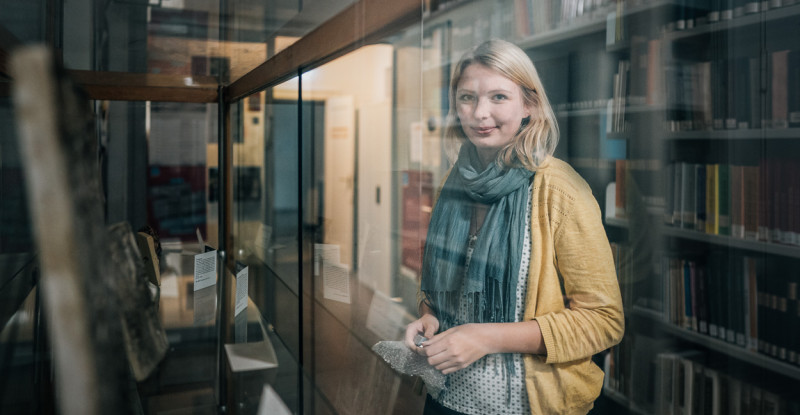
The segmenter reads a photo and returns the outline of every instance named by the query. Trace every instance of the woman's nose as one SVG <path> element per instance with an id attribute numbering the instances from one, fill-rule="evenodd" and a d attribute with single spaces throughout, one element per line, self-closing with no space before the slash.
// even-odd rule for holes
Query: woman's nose
<path id="1" fill-rule="evenodd" d="M 474 113 L 474 117 L 479 119 L 483 119 L 489 117 L 489 105 L 488 100 L 484 99 L 478 99 L 475 104 Z"/>

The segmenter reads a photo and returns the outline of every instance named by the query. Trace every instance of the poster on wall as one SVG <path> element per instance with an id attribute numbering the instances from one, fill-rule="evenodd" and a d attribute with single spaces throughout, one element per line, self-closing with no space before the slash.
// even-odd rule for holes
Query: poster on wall
<path id="1" fill-rule="evenodd" d="M 401 237 L 402 243 L 401 262 L 404 267 L 415 273 L 418 278 L 422 268 L 422 258 L 425 241 L 432 211 L 433 195 L 432 173 L 427 171 L 411 170 L 402 171 L 402 210 Z"/>

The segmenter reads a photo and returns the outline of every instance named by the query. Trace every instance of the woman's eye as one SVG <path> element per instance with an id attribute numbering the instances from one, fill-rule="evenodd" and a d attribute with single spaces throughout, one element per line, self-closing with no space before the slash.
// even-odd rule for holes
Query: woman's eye
<path id="1" fill-rule="evenodd" d="M 502 94 L 497 94 L 493 96 L 494 101 L 495 100 L 499 100 L 498 101 L 509 99 L 508 98 L 506 95 Z"/>
<path id="2" fill-rule="evenodd" d="M 458 97 L 459 101 L 471 101 L 474 99 L 472 95 L 467 94 L 463 94 Z"/>

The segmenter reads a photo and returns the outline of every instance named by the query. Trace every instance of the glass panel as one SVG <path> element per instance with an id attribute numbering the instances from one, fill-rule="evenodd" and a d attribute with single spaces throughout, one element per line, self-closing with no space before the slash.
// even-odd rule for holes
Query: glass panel
<path id="1" fill-rule="evenodd" d="M 46 38 L 46 1 L 42 0 L 27 1 L 9 0 L 1 0 L 0 7 L 4 12 L 0 15 L 0 26 L 11 34 L 16 39 L 23 42 L 43 42 Z"/>
<path id="2" fill-rule="evenodd" d="M 414 303 L 413 281 L 407 298 L 398 280 L 397 267 L 399 237 L 396 228 L 401 205 L 396 187 L 401 177 L 396 158 L 408 157 L 408 146 L 409 126 L 420 119 L 419 87 L 421 78 L 419 60 L 421 34 L 419 25 L 413 25 L 388 41 L 365 46 L 302 75 L 302 104 L 317 107 L 315 116 L 302 118 L 303 131 L 313 131 L 312 139 L 304 142 L 303 155 L 311 161 L 302 168 L 303 183 L 311 183 L 311 191 L 304 206 L 304 217 L 314 219 L 304 242 L 313 253 L 304 268 L 304 291 L 312 295 L 304 319 L 304 371 L 311 378 L 313 389 L 305 389 L 312 413 L 412 413 L 420 407 L 421 397 L 412 392 L 413 383 L 398 376 L 370 348 L 380 340 L 397 341 L 409 320 L 405 303 Z M 416 210 L 418 202 L 409 201 Z"/>
<path id="3" fill-rule="evenodd" d="M 433 202 L 454 159 L 443 137 L 447 126 L 449 80 L 463 52 L 493 37 L 516 43 L 533 61 L 557 120 L 561 138 L 553 156 L 568 163 L 588 185 L 599 209 L 591 224 L 603 224 L 613 260 L 624 307 L 626 330 L 620 343 L 588 357 L 606 373 L 601 395 L 594 400 L 595 413 L 658 413 L 689 405 L 704 413 L 755 404 L 794 409 L 799 405 L 787 386 L 798 379 L 797 335 L 798 315 L 797 282 L 791 275 L 797 260 L 793 213 L 794 167 L 798 154 L 794 76 L 799 40 L 789 32 L 798 20 L 797 6 L 768 2 L 743 2 L 740 6 L 678 5 L 654 1 L 626 2 L 435 2 L 420 31 L 415 27 L 382 44 L 367 46 L 302 75 L 302 101 L 323 101 L 324 129 L 312 140 L 314 166 L 301 168 L 316 192 L 304 207 L 321 219 L 308 243 L 314 247 L 307 285 L 313 290 L 311 329 L 302 343 L 311 356 L 303 363 L 316 389 L 314 409 L 346 412 L 370 406 L 372 396 L 392 397 L 408 392 L 402 380 L 397 390 L 375 370 L 365 383 L 368 349 L 379 340 L 399 338 L 403 326 L 416 315 L 416 294 Z M 384 120 L 382 72 L 391 71 L 390 120 Z M 403 404 L 421 406 L 420 396 L 409 393 Z M 373 326 L 376 314 L 384 316 L 382 331 Z M 379 56 L 384 47 L 393 55 L 389 63 Z M 363 400 L 347 400 L 358 389 Z"/>
<path id="4" fill-rule="evenodd" d="M 146 224 L 159 235 L 162 251 L 160 258 L 159 316 L 170 344 L 170 349 L 157 376 L 151 376 L 141 385 L 142 405 L 152 411 L 177 410 L 200 412 L 216 408 L 217 354 L 217 286 L 195 287 L 196 255 L 217 247 L 219 191 L 217 182 L 218 104 L 155 103 L 143 102 L 112 102 L 100 104 L 102 119 L 108 122 L 107 127 L 100 130 L 107 135 L 107 171 L 109 199 L 109 216 L 117 217 L 125 211 L 134 230 Z M 168 393 L 166 388 L 176 388 Z M 141 199 L 131 197 L 140 194 Z"/>
<path id="5" fill-rule="evenodd" d="M 35 282 L 38 278 L 34 270 L 38 268 L 31 225 L 16 126 L 11 100 L 7 97 L 0 97 L 0 371 L 3 375 L 0 381 L 0 412 L 36 412 L 44 398 L 34 386 L 37 370 L 41 368 L 44 360 L 34 339 L 37 315 Z M 4 86 L 0 80 L 0 90 Z M 10 387 L 12 383 L 17 387 Z"/>
<path id="6" fill-rule="evenodd" d="M 298 408 L 297 374 L 300 357 L 300 327 L 299 316 L 300 270 L 299 239 L 301 232 L 300 202 L 301 189 L 297 167 L 309 162 L 301 159 L 299 122 L 300 112 L 297 90 L 285 85 L 297 85 L 297 79 L 253 94 L 235 104 L 231 116 L 233 128 L 233 243 L 238 270 L 247 267 L 248 294 L 250 299 L 247 310 L 235 318 L 235 344 L 249 344 L 263 340 L 263 336 L 253 335 L 252 329 L 244 329 L 240 320 L 247 319 L 252 326 L 254 321 L 268 328 L 269 349 L 273 350 L 278 361 L 278 368 L 264 375 L 270 378 L 280 377 L 281 382 L 269 382 L 289 408 Z M 239 402 L 255 410 L 259 402 L 257 393 L 255 402 Z M 313 107 L 303 107 L 303 116 L 313 111 Z M 237 285 L 245 280 L 237 278 Z"/>

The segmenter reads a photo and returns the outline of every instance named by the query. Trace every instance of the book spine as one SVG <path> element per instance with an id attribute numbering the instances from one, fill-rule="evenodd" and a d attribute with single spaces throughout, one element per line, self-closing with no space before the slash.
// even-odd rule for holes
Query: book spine
<path id="1" fill-rule="evenodd" d="M 750 62 L 749 58 L 739 58 L 734 61 L 735 79 L 734 89 L 736 92 L 736 99 L 734 104 L 735 116 L 738 129 L 747 129 L 751 128 L 753 124 L 751 120 L 751 106 L 752 98 L 750 95 L 750 85 L 751 81 L 750 68 Z"/>
<path id="2" fill-rule="evenodd" d="M 706 270 L 704 266 L 696 268 L 696 278 L 697 290 L 696 295 L 698 329 L 700 333 L 709 334 L 708 313 L 708 295 Z"/>
<path id="3" fill-rule="evenodd" d="M 719 234 L 719 180 L 718 176 L 719 168 L 719 164 L 710 164 L 705 166 L 706 170 L 706 194 L 705 198 L 706 204 L 706 221 L 705 232 L 709 234 Z"/>
<path id="4" fill-rule="evenodd" d="M 743 215 L 744 217 L 744 237 L 747 239 L 758 239 L 759 214 L 759 197 L 760 193 L 759 188 L 760 181 L 759 176 L 759 166 L 744 166 L 742 174 L 743 178 L 742 196 L 744 209 Z"/>
<path id="5" fill-rule="evenodd" d="M 676 163 L 669 163 L 666 169 L 666 173 L 664 176 L 665 201 L 664 208 L 663 220 L 665 224 L 669 225 L 673 224 L 675 197 L 674 198 L 675 175 Z"/>
<path id="6" fill-rule="evenodd" d="M 626 217 L 626 192 L 627 160 L 619 159 L 615 161 L 616 184 L 615 205 L 615 216 L 621 218 Z"/>
<path id="7" fill-rule="evenodd" d="M 725 124 L 727 100 L 726 93 L 727 95 L 727 66 L 724 60 L 718 59 L 711 62 L 712 82 L 712 114 L 713 128 L 716 130 L 721 130 L 725 128 Z"/>
<path id="8" fill-rule="evenodd" d="M 737 116 L 737 104 L 743 98 L 739 96 L 742 92 L 738 89 L 736 73 L 737 75 L 737 67 L 735 59 L 728 59 L 726 62 L 726 71 L 725 75 L 727 78 L 725 110 L 725 129 L 738 129 Z"/>
<path id="9" fill-rule="evenodd" d="M 707 192 L 706 194 L 707 176 L 706 178 L 707 170 L 705 164 L 695 164 L 694 167 L 695 178 L 694 182 L 695 186 L 695 224 L 694 229 L 701 232 L 705 232 L 707 215 L 706 212 L 706 200 Z"/>
<path id="10" fill-rule="evenodd" d="M 787 173 L 789 180 L 789 211 L 788 216 L 791 241 L 790 243 L 794 245 L 800 245 L 800 164 L 796 161 L 788 162 Z"/>
<path id="11" fill-rule="evenodd" d="M 717 172 L 718 194 L 718 200 L 717 204 L 718 208 L 718 233 L 721 235 L 731 235 L 731 195 L 730 172 L 730 165 L 726 164 L 719 164 Z"/>
<path id="12" fill-rule="evenodd" d="M 788 116 L 789 126 L 795 128 L 800 127 L 800 50 L 792 50 L 788 56 L 788 71 L 787 75 L 788 79 Z"/>
<path id="13" fill-rule="evenodd" d="M 758 305 L 757 296 L 758 292 L 757 285 L 757 271 L 756 258 L 746 256 L 744 259 L 744 269 L 746 274 L 744 280 L 746 306 L 746 323 L 747 349 L 754 352 L 758 352 Z"/>
<path id="14" fill-rule="evenodd" d="M 697 206 L 696 197 L 697 192 L 696 185 L 696 166 L 692 163 L 682 163 L 682 169 L 682 219 L 681 224 L 683 228 L 694 229 L 695 225 L 696 211 Z"/>
<path id="15" fill-rule="evenodd" d="M 682 200 L 683 192 L 683 179 L 682 177 L 684 169 L 682 162 L 674 163 L 673 178 L 673 184 L 672 188 L 673 192 L 673 209 L 672 224 L 679 227 L 682 226 L 682 216 L 683 198 Z"/>
<path id="16" fill-rule="evenodd" d="M 771 90 L 772 128 L 780 129 L 788 127 L 788 51 L 777 51 L 772 53 Z"/>
<path id="17" fill-rule="evenodd" d="M 762 159 L 757 167 L 758 171 L 758 191 L 757 195 L 760 209 L 756 209 L 757 219 L 757 239 L 764 241 L 770 241 L 770 225 L 773 221 L 771 215 L 771 205 L 770 201 L 774 192 L 773 186 L 773 181 L 771 175 L 771 161 L 767 159 Z"/>
<path id="18" fill-rule="evenodd" d="M 718 279 L 719 271 L 715 265 L 713 255 L 707 262 L 706 282 L 708 316 L 707 317 L 709 325 L 708 330 L 709 335 L 715 338 L 719 338 L 719 315 L 717 311 L 717 304 L 719 296 L 719 287 Z"/>
<path id="19" fill-rule="evenodd" d="M 689 313 L 689 328 L 695 331 L 699 331 L 697 316 L 697 264 L 693 261 L 687 261 L 689 268 L 689 287 L 690 291 L 689 298 L 690 302 Z"/>

